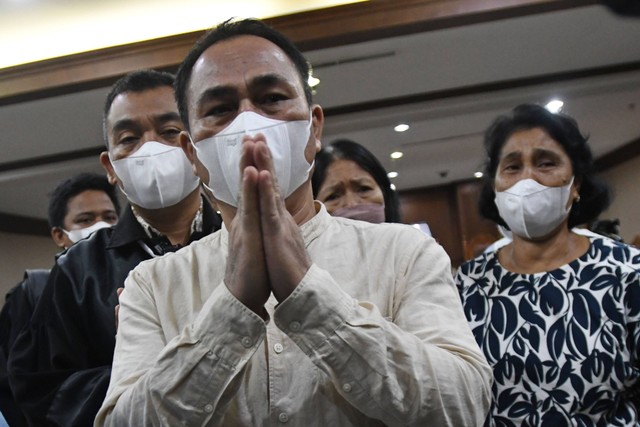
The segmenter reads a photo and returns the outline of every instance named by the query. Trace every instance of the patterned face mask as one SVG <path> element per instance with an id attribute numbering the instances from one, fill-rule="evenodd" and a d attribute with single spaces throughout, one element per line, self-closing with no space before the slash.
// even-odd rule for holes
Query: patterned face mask
<path id="1" fill-rule="evenodd" d="M 242 140 L 245 135 L 253 136 L 259 133 L 263 134 L 270 150 L 274 165 L 277 183 L 284 197 L 288 196 L 307 180 L 312 166 L 306 159 L 304 154 L 310 135 L 311 120 L 286 121 L 271 119 L 252 112 L 243 112 L 236 117 L 231 124 L 217 134 L 194 144 L 197 157 L 209 172 L 209 183 L 205 183 L 216 199 L 233 206 L 237 206 L 237 198 L 240 188 L 241 179 L 240 162 L 242 150 Z"/>
<path id="2" fill-rule="evenodd" d="M 546 236 L 569 216 L 571 205 L 567 207 L 574 178 L 566 185 L 559 187 L 550 187 L 543 185 L 532 179 L 526 179 L 519 181 L 507 190 L 500 192 L 496 192 L 495 202 L 500 215 L 513 233 L 519 236 L 529 238 L 536 238 Z"/>

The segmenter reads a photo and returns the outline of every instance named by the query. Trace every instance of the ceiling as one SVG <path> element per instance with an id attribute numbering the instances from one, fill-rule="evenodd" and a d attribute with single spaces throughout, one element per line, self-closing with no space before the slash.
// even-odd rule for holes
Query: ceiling
<path id="1" fill-rule="evenodd" d="M 322 142 L 326 144 L 337 138 L 350 138 L 365 145 L 378 156 L 387 170 L 399 172 L 392 181 L 400 191 L 470 180 L 482 163 L 482 133 L 495 117 L 524 102 L 544 103 L 556 97 L 564 101 L 564 111 L 575 117 L 590 140 L 596 158 L 603 158 L 640 142 L 640 19 L 615 15 L 606 8 L 589 1 L 590 5 L 522 15 L 398 36 L 305 51 L 320 81 L 315 99 L 325 110 L 327 119 Z M 101 108 L 108 89 L 107 85 L 61 95 L 0 104 L 0 142 L 3 148 L 0 164 L 0 216 L 6 223 L 0 229 L 10 231 L 9 219 L 45 219 L 48 193 L 63 178 L 82 171 L 102 172 L 95 151 L 101 144 Z M 392 127 L 401 122 L 409 124 L 411 129 L 403 133 L 395 133 Z M 90 154 L 67 161 L 64 154 L 84 151 Z M 389 158 L 392 151 L 402 151 L 405 155 L 396 161 Z"/>

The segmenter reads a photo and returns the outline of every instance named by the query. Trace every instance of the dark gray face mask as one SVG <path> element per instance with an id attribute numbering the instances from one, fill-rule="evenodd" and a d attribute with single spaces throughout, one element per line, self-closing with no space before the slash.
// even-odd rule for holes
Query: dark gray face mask
<path id="1" fill-rule="evenodd" d="M 385 209 L 384 205 L 376 204 L 362 204 L 341 208 L 333 212 L 332 216 L 348 218 L 374 223 L 381 223 L 385 222 Z"/>

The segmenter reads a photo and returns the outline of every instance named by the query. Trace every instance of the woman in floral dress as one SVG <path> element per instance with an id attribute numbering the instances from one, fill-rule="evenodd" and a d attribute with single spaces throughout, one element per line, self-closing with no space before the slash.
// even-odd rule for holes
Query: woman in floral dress
<path id="1" fill-rule="evenodd" d="M 640 250 L 604 237 L 580 235 L 570 229 L 595 219 L 608 205 L 610 195 L 606 186 L 594 176 L 591 152 L 575 121 L 566 115 L 552 113 L 537 105 L 520 105 L 510 115 L 498 117 L 485 134 L 485 147 L 487 151 L 486 179 L 480 201 L 480 210 L 484 216 L 511 230 L 514 241 L 495 252 L 486 253 L 462 265 L 457 273 L 456 280 L 466 315 L 477 341 L 494 370 L 493 405 L 485 426 L 638 426 L 639 418 L 634 402 L 640 376 L 639 356 L 640 334 Z"/>

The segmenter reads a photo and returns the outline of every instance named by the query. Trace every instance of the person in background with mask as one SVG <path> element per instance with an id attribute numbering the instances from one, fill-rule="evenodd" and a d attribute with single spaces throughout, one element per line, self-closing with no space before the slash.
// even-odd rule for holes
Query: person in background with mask
<path id="1" fill-rule="evenodd" d="M 539 426 L 637 426 L 640 419 L 632 401 L 640 380 L 640 250 L 592 233 L 587 236 L 571 230 L 575 226 L 588 223 L 607 207 L 609 202 L 609 188 L 595 176 L 591 151 L 576 122 L 567 115 L 551 113 L 541 106 L 525 104 L 515 108 L 511 114 L 499 117 L 487 130 L 485 140 L 488 162 L 485 169 L 485 182 L 480 198 L 480 210 L 483 215 L 512 232 L 512 242 L 492 252 L 484 254 L 462 265 L 457 272 L 456 281 L 466 315 L 476 339 L 494 370 L 493 406 L 485 425 L 500 426 L 534 425 Z"/>
<path id="2" fill-rule="evenodd" d="M 396 192 L 391 187 L 391 183 L 384 168 L 373 154 L 363 146 L 355 142 L 345 139 L 341 139 L 333 142 L 319 151 L 316 156 L 312 178 L 313 197 L 322 202 L 331 215 L 379 223 L 383 222 L 396 223 L 400 222 L 399 206 Z"/>
<path id="3" fill-rule="evenodd" d="M 52 239 L 58 247 L 65 249 L 98 229 L 112 226 L 117 222 L 120 209 L 115 188 L 104 176 L 90 173 L 81 173 L 59 183 L 50 195 L 48 207 L 48 220 Z M 13 398 L 7 375 L 7 362 L 10 350 L 19 332 L 28 322 L 49 276 L 50 269 L 30 269 L 25 271 L 23 281 L 9 291 L 0 315 L 0 408 L 11 426 L 23 426 L 27 423 Z"/>
<path id="4" fill-rule="evenodd" d="M 439 244 L 411 227 L 395 224 L 373 224 L 330 217 L 323 205 L 313 199 L 309 172 L 320 145 L 324 117 L 320 106 L 313 104 L 307 80 L 309 69 L 305 58 L 288 39 L 258 20 L 227 21 L 205 34 L 182 62 L 176 78 L 176 97 L 189 133 L 181 133 L 181 145 L 219 207 L 225 228 L 174 254 L 139 265 L 127 279 L 120 301 L 120 319 L 110 387 L 95 424 L 116 426 L 187 425 L 258 426 L 284 424 L 295 426 L 449 425 L 472 426 L 483 420 L 489 405 L 491 373 L 467 326 L 450 272 L 450 261 Z"/>
<path id="5" fill-rule="evenodd" d="M 117 288 L 122 287 L 129 272 L 141 262 L 179 249 L 220 228 L 220 219 L 200 193 L 199 182 L 178 143 L 178 135 L 185 129 L 179 116 L 173 90 L 174 75 L 152 70 L 142 70 L 125 76 L 115 83 L 107 96 L 104 112 L 104 132 L 108 151 L 102 153 L 100 159 L 110 181 L 120 187 L 130 203 L 115 227 L 99 230 L 86 239 L 77 243 L 58 259 L 28 326 L 17 339 L 9 360 L 10 380 L 16 399 L 32 425 L 81 426 L 91 425 L 102 402 L 108 385 L 115 342 L 116 328 L 114 309 L 118 303 Z"/>

